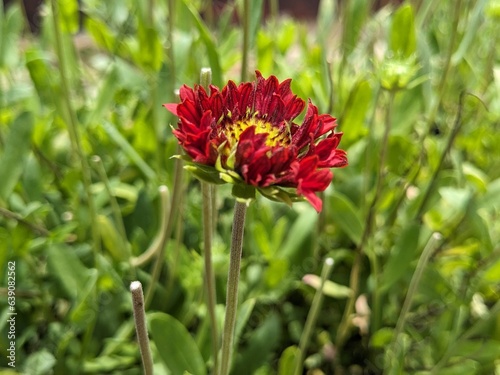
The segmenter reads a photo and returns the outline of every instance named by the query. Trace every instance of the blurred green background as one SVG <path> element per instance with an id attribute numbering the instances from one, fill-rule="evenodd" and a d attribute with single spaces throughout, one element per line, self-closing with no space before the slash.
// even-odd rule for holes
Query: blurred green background
<path id="1" fill-rule="evenodd" d="M 0 6 L 0 356 L 1 374 L 140 374 L 142 369 L 133 326 L 129 283 L 137 278 L 145 285 L 156 374 L 209 374 L 212 366 L 210 328 L 204 301 L 200 183 L 185 173 L 177 212 L 171 213 L 170 195 L 158 191 L 160 185 L 173 189 L 176 143 L 169 126 L 177 121 L 160 104 L 176 101 L 175 89 L 198 82 L 201 67 L 212 67 L 214 85 L 253 78 L 255 69 L 283 80 L 292 77 L 292 91 L 337 118 L 344 135 L 340 148 L 347 150 L 350 166 L 336 171 L 332 186 L 323 194 L 324 209 L 320 216 L 305 202 L 289 207 L 259 198 L 249 207 L 244 244 L 237 337 L 232 374 L 291 375 L 291 363 L 307 317 L 324 259 L 332 256 L 335 266 L 306 355 L 305 370 L 309 374 L 500 374 L 500 2 L 496 0 L 420 0 L 389 2 L 355 0 L 306 2 L 251 1 L 247 14 L 242 1 L 146 1 L 46 0 L 35 10 L 19 1 Z M 217 191 L 217 215 L 213 253 L 217 285 L 218 315 L 222 324 L 233 203 L 228 186 Z M 8 365 L 8 262 L 16 262 L 16 368 Z M 247 69 L 241 74 L 244 23 L 249 36 Z M 159 260 L 139 258 L 149 248 L 163 255 Z M 25 15 L 35 15 L 30 26 Z"/>

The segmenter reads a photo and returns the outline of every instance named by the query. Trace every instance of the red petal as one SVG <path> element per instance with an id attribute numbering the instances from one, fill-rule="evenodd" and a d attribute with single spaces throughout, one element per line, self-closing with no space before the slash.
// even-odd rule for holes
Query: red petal
<path id="1" fill-rule="evenodd" d="M 188 100 L 195 101 L 195 97 L 194 90 L 186 85 L 184 85 L 180 88 L 179 92 L 179 96 L 181 100 L 181 101 Z"/>
<path id="2" fill-rule="evenodd" d="M 163 108 L 164 107 L 169 111 L 176 116 L 178 116 L 177 110 L 178 104 L 176 103 L 166 103 L 168 104 L 163 104 Z"/>
<path id="3" fill-rule="evenodd" d="M 302 194 L 309 202 L 318 213 L 320 213 L 322 210 L 322 200 L 312 191 L 303 191 Z"/>
<path id="4" fill-rule="evenodd" d="M 254 101 L 255 93 L 254 84 L 249 82 L 247 83 L 242 83 L 238 88 L 240 96 L 239 103 L 238 105 L 242 116 L 245 116 L 248 110 L 252 110 L 254 105 Z"/>
<path id="5" fill-rule="evenodd" d="M 186 100 L 179 104 L 177 108 L 177 112 L 179 117 L 195 124 L 200 120 L 201 116 L 196 107 L 195 102 L 194 102 L 190 100 Z"/>

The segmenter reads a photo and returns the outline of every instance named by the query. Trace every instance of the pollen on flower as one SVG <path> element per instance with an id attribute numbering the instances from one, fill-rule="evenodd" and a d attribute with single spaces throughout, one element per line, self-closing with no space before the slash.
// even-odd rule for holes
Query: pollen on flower
<path id="1" fill-rule="evenodd" d="M 239 140 L 241 134 L 250 126 L 254 126 L 255 130 L 255 134 L 267 134 L 266 145 L 270 147 L 281 146 L 289 146 L 291 141 L 291 135 L 288 127 L 285 123 L 277 126 L 261 119 L 254 117 L 247 119 L 243 119 L 226 125 L 223 129 L 223 131 L 231 146 L 232 145 L 236 144 Z"/>

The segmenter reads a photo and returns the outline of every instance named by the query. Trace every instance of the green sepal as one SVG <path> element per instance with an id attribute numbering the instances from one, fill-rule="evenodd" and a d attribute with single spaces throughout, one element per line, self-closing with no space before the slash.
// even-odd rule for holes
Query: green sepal
<path id="1" fill-rule="evenodd" d="M 293 202 L 303 201 L 303 197 L 300 196 L 290 189 L 285 189 L 278 187 L 274 186 L 272 187 L 267 187 L 258 189 L 261 194 L 265 197 L 273 201 L 279 202 L 283 202 L 289 206 L 292 206 Z"/>
<path id="2" fill-rule="evenodd" d="M 244 202 L 248 204 L 253 200 L 256 198 L 256 190 L 254 186 L 243 184 L 234 184 L 232 190 L 232 195 L 238 200 Z"/>
<path id="3" fill-rule="evenodd" d="M 224 172 L 219 172 L 219 175 L 220 179 L 228 183 L 232 184 L 236 184 L 240 181 L 237 180 L 232 176 L 228 173 Z"/>
<path id="4" fill-rule="evenodd" d="M 222 180 L 219 175 L 219 172 L 212 168 L 212 170 L 208 170 L 208 168 L 202 168 L 197 165 L 187 165 L 183 168 L 193 174 L 197 179 L 213 184 L 223 184 L 227 181 Z"/>

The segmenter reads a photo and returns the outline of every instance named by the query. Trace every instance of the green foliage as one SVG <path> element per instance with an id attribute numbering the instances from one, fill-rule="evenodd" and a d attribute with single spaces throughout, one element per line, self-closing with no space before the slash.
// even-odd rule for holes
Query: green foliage
<path id="1" fill-rule="evenodd" d="M 333 185 L 322 194 L 324 208 L 321 214 L 280 190 L 236 188 L 241 199 L 255 198 L 248 208 L 232 374 L 293 374 L 300 339 L 325 257 L 335 258 L 333 276 L 325 284 L 323 305 L 306 354 L 305 368 L 315 374 L 356 371 L 359 366 L 375 374 L 491 374 L 500 372 L 500 219 L 500 88 L 498 46 L 498 1 L 405 1 L 402 6 L 372 9 L 368 0 L 321 1 L 317 21 L 302 22 L 285 16 L 263 20 L 265 1 L 251 1 L 249 74 L 255 69 L 283 80 L 291 77 L 293 91 L 338 118 L 338 130 L 345 133 L 339 147 L 347 151 L 350 166 L 336 171 Z M 43 6 L 40 34 L 30 35 L 18 1 L 0 12 L 0 296 L 6 296 L 8 262 L 16 262 L 16 372 L 30 374 L 141 374 L 142 366 L 133 328 L 129 282 L 139 279 L 145 286 L 155 374 L 210 374 L 213 369 L 209 317 L 204 298 L 201 196 L 198 181 L 175 171 L 179 151 L 170 129 L 177 121 L 160 104 L 176 102 L 175 89 L 198 82 L 201 67 L 211 66 L 214 85 L 222 86 L 229 78 L 238 83 L 242 53 L 241 0 L 223 9 L 209 26 L 204 1 L 172 0 L 173 14 L 166 2 L 105 1 L 85 0 L 80 2 L 60 1 L 54 29 L 52 1 Z M 229 185 L 218 185 L 215 205 L 217 212 L 213 248 L 219 334 L 223 318 L 233 201 Z M 0 350 L 5 354 L 8 347 L 6 298 L 0 298 Z M 157 187 L 167 185 L 171 195 L 180 174 L 181 193 L 164 208 Z M 426 262 L 419 262 L 433 231 L 444 236 Z M 220 170 L 197 168 L 195 175 L 221 184 Z M 160 249 L 161 273 L 152 269 L 158 253 L 141 260 L 147 248 Z M 414 292 L 408 289 L 415 272 L 423 272 Z M 404 317 L 400 313 L 408 296 L 412 301 Z M 0 367 L 8 368 L 6 357 L 0 357 Z M 59 35 L 63 54 L 55 49 Z M 80 32 L 79 10 L 85 14 Z M 94 162 L 98 156 L 103 170 Z"/>

